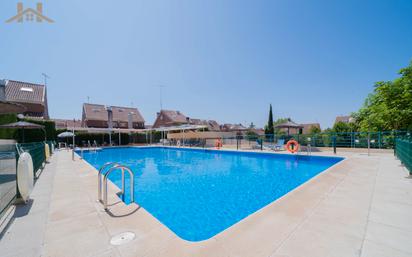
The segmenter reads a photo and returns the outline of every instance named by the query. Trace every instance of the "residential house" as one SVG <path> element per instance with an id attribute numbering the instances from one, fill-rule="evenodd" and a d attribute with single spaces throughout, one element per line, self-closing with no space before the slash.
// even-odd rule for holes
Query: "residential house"
<path id="1" fill-rule="evenodd" d="M 335 124 L 339 122 L 349 123 L 352 122 L 353 118 L 350 116 L 337 116 L 335 120 Z"/>
<path id="2" fill-rule="evenodd" d="M 218 121 L 212 120 L 208 120 L 194 119 L 190 119 L 189 122 L 190 124 L 197 125 L 202 125 L 207 126 L 208 131 L 220 131 L 220 125 L 216 122 Z"/>
<path id="3" fill-rule="evenodd" d="M 77 128 L 82 127 L 82 120 L 76 119 L 78 120 L 68 119 L 53 119 L 51 120 L 55 122 L 55 125 L 56 129 L 70 129 L 74 127 Z"/>
<path id="4" fill-rule="evenodd" d="M 161 111 L 157 113 L 157 116 L 155 121 L 153 125 L 153 128 L 176 126 L 177 126 L 190 123 L 190 118 L 185 116 L 184 114 L 179 111 L 171 110 L 161 110 Z"/>
<path id="5" fill-rule="evenodd" d="M 0 80 L 0 82 L 5 88 L 5 100 L 12 103 L 16 103 L 24 106 L 26 109 L 23 113 L 25 116 L 34 118 L 49 119 L 48 103 L 47 98 L 47 91 L 45 85 L 26 82 L 11 80 Z"/>
<path id="6" fill-rule="evenodd" d="M 225 132 L 241 131 L 245 131 L 249 129 L 243 126 L 243 125 L 239 123 L 240 124 L 225 124 L 221 125 L 221 130 Z"/>
<path id="7" fill-rule="evenodd" d="M 321 130 L 321 128 L 319 123 L 308 123 L 304 124 L 299 124 L 303 127 L 302 130 L 302 134 L 310 134 L 313 127 L 314 128 L 318 128 L 320 132 Z"/>
<path id="8" fill-rule="evenodd" d="M 132 128 L 137 129 L 141 129 L 145 128 L 145 121 L 137 108 L 126 107 L 112 106 L 108 106 L 97 104 L 93 104 L 86 103 L 83 104 L 82 121 L 82 126 L 85 127 L 104 128 L 108 128 L 108 115 L 109 117 L 108 108 L 110 107 L 112 111 L 113 117 L 113 128 L 129 128 L 129 119 L 132 124 Z"/>

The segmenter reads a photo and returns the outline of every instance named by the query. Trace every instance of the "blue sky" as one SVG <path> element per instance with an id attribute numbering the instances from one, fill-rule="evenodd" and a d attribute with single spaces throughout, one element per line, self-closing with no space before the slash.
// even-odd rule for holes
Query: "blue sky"
<path id="1" fill-rule="evenodd" d="M 331 126 L 336 115 L 347 114 L 359 108 L 376 81 L 394 79 L 400 68 L 406 66 L 412 59 L 412 1 L 362 1 L 356 0 L 334 1 L 275 0 L 269 1 L 218 0 L 198 1 L 149 1 L 127 0 L 119 1 L 87 0 L 44 0 L 44 14 L 55 20 L 54 24 L 25 23 L 21 24 L 7 24 L 3 22 L 15 14 L 17 0 L 2 0 L 0 4 L 0 77 L 37 83 L 43 81 L 41 73 L 46 72 L 50 77 L 48 88 L 50 113 L 53 118 L 81 118 L 81 107 L 89 95 L 92 103 L 138 107 L 149 125 L 153 123 L 156 112 L 160 109 L 158 85 L 163 85 L 163 105 L 165 109 L 176 109 L 193 118 L 215 119 L 223 123 L 254 123 L 262 127 L 267 121 L 268 105 L 272 103 L 275 118 L 290 117 L 297 122 L 320 122 L 323 128 Z M 21 0 L 25 7 L 35 7 L 36 0 Z"/>

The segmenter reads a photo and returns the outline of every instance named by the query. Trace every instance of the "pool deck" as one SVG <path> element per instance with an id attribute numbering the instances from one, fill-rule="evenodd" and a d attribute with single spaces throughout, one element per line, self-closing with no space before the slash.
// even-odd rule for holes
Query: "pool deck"
<path id="1" fill-rule="evenodd" d="M 97 172 L 89 165 L 77 157 L 75 162 L 71 161 L 71 153 L 64 150 L 54 154 L 35 186 L 30 205 L 19 205 L 10 213 L 11 219 L 0 237 L 0 252 L 2 257 L 11 256 L 45 256 L 49 257 L 68 256 L 207 256 L 300 257 L 344 256 L 377 257 L 382 256 L 395 257 L 412 256 L 412 224 L 411 220 L 412 208 L 412 179 L 391 153 L 373 153 L 369 157 L 365 153 L 353 152 L 341 152 L 346 159 L 279 199 L 208 240 L 197 242 L 189 242 L 181 239 L 142 208 L 134 204 L 126 206 L 114 195 L 119 190 L 111 184 L 109 190 L 110 214 L 104 211 L 101 204 L 97 202 Z M 110 245 L 111 236 L 128 231 L 133 232 L 136 236 L 132 241 L 120 246 Z M 315 155 L 333 155 L 329 152 L 322 152 Z"/>

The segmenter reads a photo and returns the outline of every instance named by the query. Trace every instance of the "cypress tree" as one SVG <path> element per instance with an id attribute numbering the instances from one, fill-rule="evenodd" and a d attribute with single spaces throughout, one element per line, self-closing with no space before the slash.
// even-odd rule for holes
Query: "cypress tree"
<path id="1" fill-rule="evenodd" d="M 270 107 L 269 114 L 268 123 L 265 129 L 265 134 L 273 135 L 274 134 L 273 117 L 272 109 L 272 105 L 270 103 Z"/>

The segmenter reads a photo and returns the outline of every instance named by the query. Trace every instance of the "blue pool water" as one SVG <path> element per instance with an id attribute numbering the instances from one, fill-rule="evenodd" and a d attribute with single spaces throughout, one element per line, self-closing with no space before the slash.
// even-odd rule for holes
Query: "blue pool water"
<path id="1" fill-rule="evenodd" d="M 119 162 L 130 167 L 135 173 L 135 201 L 180 237 L 190 241 L 198 241 L 208 239 L 284 195 L 334 164 L 342 160 L 342 158 L 328 157 L 302 156 L 298 159 L 291 155 L 218 151 L 170 148 L 140 148 L 131 147 L 127 148 L 111 148 L 96 152 L 84 152 L 84 159 L 97 169 L 107 162 Z M 108 178 L 120 188 L 121 184 L 121 177 L 120 172 L 114 172 Z M 126 179 L 126 197 L 129 197 L 129 181 Z M 131 200 L 126 198 L 126 202 Z"/>

